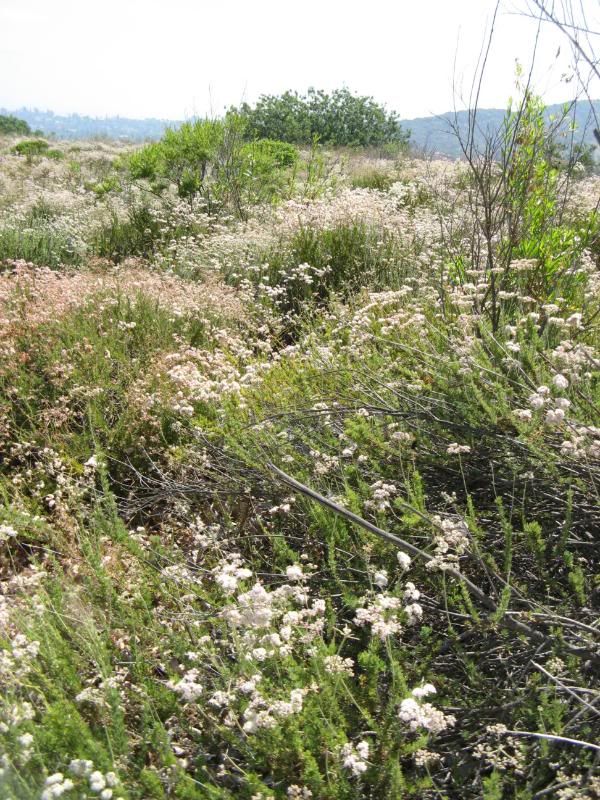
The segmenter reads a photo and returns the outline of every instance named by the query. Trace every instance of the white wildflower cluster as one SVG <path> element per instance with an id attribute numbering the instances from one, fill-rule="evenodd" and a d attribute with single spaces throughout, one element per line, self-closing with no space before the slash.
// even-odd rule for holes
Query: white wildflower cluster
<path id="1" fill-rule="evenodd" d="M 359 627 L 370 626 L 372 635 L 377 637 L 383 641 L 392 635 L 402 633 L 404 622 L 410 626 L 415 625 L 423 617 L 423 609 L 416 601 L 420 598 L 420 593 L 410 581 L 405 588 L 403 600 L 384 592 L 374 597 L 366 596 L 359 601 L 361 605 L 355 611 L 354 624 Z"/>
<path id="2" fill-rule="evenodd" d="M 400 569 L 404 572 L 408 570 L 412 562 L 412 561 L 409 555 L 403 551 L 397 551 L 397 559 Z"/>
<path id="3" fill-rule="evenodd" d="M 390 440 L 400 444 L 407 445 L 411 444 L 414 440 L 414 435 L 409 432 L 398 430 L 394 430 L 390 435 Z"/>
<path id="4" fill-rule="evenodd" d="M 0 524 L 0 543 L 9 541 L 17 538 L 18 534 L 17 530 L 13 526 L 6 524 Z"/>
<path id="5" fill-rule="evenodd" d="M 59 797 L 75 788 L 75 785 L 72 779 L 65 777 L 60 771 L 47 777 L 45 781 L 45 787 L 40 797 L 40 800 L 52 800 L 52 798 Z"/>
<path id="6" fill-rule="evenodd" d="M 403 628 L 401 620 L 401 614 L 402 604 L 399 598 L 390 595 L 385 592 L 372 599 L 364 596 L 360 602 L 366 604 L 356 609 L 354 624 L 360 627 L 370 625 L 372 634 L 384 640 L 391 635 L 400 633 Z"/>
<path id="7" fill-rule="evenodd" d="M 551 390 L 547 385 L 542 385 L 529 397 L 528 401 L 530 409 L 518 409 L 513 413 L 522 421 L 528 421 L 532 420 L 534 411 L 545 410 L 545 423 L 553 426 L 560 425 L 565 421 L 566 413 L 572 404 L 566 397 L 552 397 Z M 569 381 L 567 377 L 561 373 L 557 373 L 553 379 L 553 385 L 556 391 L 561 391 L 569 387 Z"/>
<path id="8" fill-rule="evenodd" d="M 13 682 L 23 678 L 33 669 L 35 660 L 39 652 L 40 645 L 39 641 L 29 641 L 24 634 L 16 633 L 10 641 L 9 649 L 0 651 L 0 675 L 3 681 L 9 682 Z"/>
<path id="9" fill-rule="evenodd" d="M 77 795 L 88 797 L 88 792 L 102 800 L 111 800 L 119 783 L 118 775 L 112 771 L 105 773 L 94 769 L 93 761 L 86 759 L 74 759 L 69 764 L 68 771 L 72 777 L 67 777 L 61 772 L 57 772 L 47 777 L 45 781 L 45 786 L 39 800 L 51 800 L 75 789 L 79 790 Z M 115 800 L 122 800 L 122 798 L 115 798 Z"/>
<path id="10" fill-rule="evenodd" d="M 324 453 L 315 449 L 311 449 L 310 455 L 313 460 L 313 470 L 316 475 L 325 475 L 336 469 L 339 465 L 340 459 L 336 456 L 332 456 L 326 453 Z"/>
<path id="11" fill-rule="evenodd" d="M 469 545 L 469 533 L 467 525 L 461 518 L 454 516 L 447 516 L 443 517 L 436 515 L 431 519 L 434 527 L 433 540 L 435 548 L 433 557 L 426 565 L 429 570 L 443 570 L 456 567 L 460 556 L 464 554 Z"/>
<path id="12" fill-rule="evenodd" d="M 178 682 L 169 681 L 167 684 L 169 687 L 179 694 L 183 702 L 193 702 L 199 698 L 203 691 L 203 686 L 197 680 L 200 673 L 200 669 L 194 668 L 187 671 Z"/>
<path id="13" fill-rule="evenodd" d="M 11 705 L 5 704 L 1 710 L 2 714 L 0 721 L 0 733 L 7 733 L 16 728 L 24 722 L 34 719 L 35 715 L 35 711 L 30 702 L 22 702 Z"/>
<path id="14" fill-rule="evenodd" d="M 96 706 L 99 708 L 107 706 L 107 700 L 101 688 L 93 685 L 86 687 L 75 696 L 75 701 L 82 704 L 84 703 Z"/>
<path id="15" fill-rule="evenodd" d="M 311 598 L 307 588 L 303 584 L 305 576 L 300 565 L 294 564 L 285 569 L 290 582 L 270 591 L 257 581 L 249 591 L 238 594 L 233 603 L 224 609 L 222 616 L 232 628 L 243 635 L 236 637 L 236 647 L 241 649 L 246 657 L 259 662 L 275 656 L 289 656 L 296 645 L 310 645 L 322 632 L 324 626 L 325 600 Z"/>
<path id="16" fill-rule="evenodd" d="M 343 767 L 351 772 L 353 776 L 357 777 L 363 774 L 368 769 L 369 747 L 369 743 L 363 740 L 354 745 L 350 743 L 344 744 L 340 750 L 340 758 Z"/>
<path id="17" fill-rule="evenodd" d="M 466 445 L 461 445 L 455 442 L 449 445 L 446 450 L 447 454 L 467 454 L 471 452 L 470 446 Z"/>
<path id="18" fill-rule="evenodd" d="M 294 267 L 281 270 L 270 276 L 266 274 L 260 274 L 256 289 L 260 296 L 267 297 L 277 305 L 286 306 L 286 297 L 295 295 L 302 296 L 314 285 L 320 281 L 331 272 L 331 267 L 327 266 L 322 268 L 314 267 L 307 263 L 302 263 Z M 255 267 L 257 273 L 261 273 L 263 269 L 268 269 L 268 264 L 263 267 Z"/>
<path id="19" fill-rule="evenodd" d="M 180 585 L 191 584 L 200 585 L 204 582 L 202 574 L 192 568 L 188 567 L 184 562 L 170 564 L 161 570 L 162 577 L 167 580 Z"/>
<path id="20" fill-rule="evenodd" d="M 554 796 L 557 800 L 597 800 L 600 796 L 600 777 L 597 775 L 590 775 L 590 771 L 586 770 L 587 774 L 572 772 L 565 770 L 558 770 L 555 777 L 556 785 Z"/>
<path id="21" fill-rule="evenodd" d="M 309 689 L 293 689 L 290 693 L 289 700 L 269 702 L 266 698 L 257 691 L 253 692 L 250 702 L 243 713 L 243 730 L 249 734 L 255 733 L 260 729 L 268 729 L 273 728 L 282 720 L 292 715 L 302 712 L 304 698 Z"/>
<path id="22" fill-rule="evenodd" d="M 233 553 L 220 563 L 212 571 L 215 581 L 220 588 L 227 594 L 233 593 L 238 587 L 239 581 L 252 577 L 252 571 L 243 566 L 242 557 L 237 553 Z"/>
<path id="23" fill-rule="evenodd" d="M 20 735 L 17 739 L 18 743 L 23 749 L 22 755 L 24 758 L 24 760 L 28 760 L 32 753 L 31 747 L 34 739 L 31 733 L 27 732 L 27 733 Z"/>
<path id="24" fill-rule="evenodd" d="M 406 698 L 401 702 L 398 717 L 413 732 L 423 729 L 434 734 L 442 732 L 456 723 L 455 717 L 451 715 L 446 715 L 441 711 L 428 702 L 423 702 L 423 698 L 436 693 L 436 688 L 432 684 L 428 683 L 412 690 L 410 697 Z"/>
<path id="25" fill-rule="evenodd" d="M 118 692 L 122 700 L 125 690 L 124 686 L 128 681 L 128 671 L 126 666 L 116 666 L 113 674 L 107 677 L 103 677 L 98 674 L 87 679 L 87 685 L 75 698 L 76 702 L 85 703 L 96 706 L 100 708 L 109 706 L 109 692 Z"/>
<path id="26" fill-rule="evenodd" d="M 97 796 L 102 800 L 112 800 L 115 788 L 119 785 L 119 779 L 117 775 L 113 770 L 105 773 L 94 768 L 94 763 L 88 759 L 73 759 L 70 763 L 68 769 L 71 775 L 80 781 L 86 781 L 78 786 L 82 790 L 87 785 L 88 791 Z M 115 798 L 115 800 L 122 800 L 122 798 Z"/>
<path id="27" fill-rule="evenodd" d="M 509 270 L 513 272 L 517 272 L 521 273 L 526 272 L 531 272 L 539 267 L 539 261 L 536 259 L 527 259 L 516 259 L 512 261 L 509 266 Z"/>
<path id="28" fill-rule="evenodd" d="M 188 348 L 167 355 L 164 359 L 167 377 L 179 388 L 173 403 L 173 409 L 188 417 L 193 413 L 193 403 L 217 401 L 224 395 L 239 395 L 243 387 L 259 383 L 262 379 L 261 372 L 269 368 L 269 363 L 249 363 L 244 366 L 237 366 L 233 358 L 239 362 L 248 361 L 254 353 L 240 340 L 223 333 L 222 339 L 223 349 L 211 351 Z"/>
<path id="29" fill-rule="evenodd" d="M 305 575 L 301 566 L 297 564 L 293 564 L 288 566 L 285 572 L 286 576 L 289 581 L 301 581 L 305 579 Z"/>
<path id="30" fill-rule="evenodd" d="M 524 774 L 526 763 L 526 750 L 516 737 L 506 736 L 507 727 L 503 724 L 487 725 L 486 732 L 488 737 L 486 741 L 478 743 L 473 751 L 475 756 L 483 760 L 487 767 L 491 767 L 499 771 L 513 773 L 518 776 Z"/>
<path id="31" fill-rule="evenodd" d="M 269 509 L 269 515 L 282 514 L 288 514 L 291 510 L 297 499 L 293 496 L 290 496 L 285 498 L 279 505 L 274 506 Z"/>
<path id="32" fill-rule="evenodd" d="M 399 492 L 395 485 L 379 480 L 370 486 L 371 494 L 371 498 L 365 502 L 365 507 L 373 509 L 378 512 L 382 512 L 391 507 L 391 499 Z"/>
<path id="33" fill-rule="evenodd" d="M 218 709 L 223 709 L 229 707 L 234 700 L 235 702 L 236 696 L 234 692 L 228 691 L 216 690 L 207 701 L 207 704 L 212 707 Z"/>
<path id="34" fill-rule="evenodd" d="M 600 460 L 600 428 L 595 426 L 577 425 L 573 425 L 568 431 L 568 437 L 561 444 L 561 455 L 577 459 L 594 460 Z"/>
<path id="35" fill-rule="evenodd" d="M 421 594 L 412 582 L 407 582 L 404 589 L 403 598 L 407 604 L 404 608 L 404 613 L 406 616 L 407 623 L 410 627 L 415 625 L 423 618 L 423 607 L 417 602 L 420 598 Z"/>
<path id="36" fill-rule="evenodd" d="M 569 340 L 564 340 L 552 352 L 550 357 L 555 366 L 564 377 L 569 380 L 569 384 L 576 384 L 585 379 L 590 379 L 595 371 L 600 370 L 600 355 L 592 346 L 581 343 L 575 343 Z"/>
<path id="37" fill-rule="evenodd" d="M 352 676 L 354 672 L 354 662 L 352 658 L 344 658 L 339 655 L 324 656 L 323 662 L 326 670 L 329 674 L 343 674 Z"/>
<path id="38" fill-rule="evenodd" d="M 422 748 L 414 752 L 413 757 L 415 766 L 420 767 L 428 767 L 438 762 L 441 758 L 440 754 L 428 750 L 424 748 Z"/>
<path id="39" fill-rule="evenodd" d="M 309 800 L 313 797 L 313 793 L 308 787 L 300 786 L 296 784 L 291 784 L 288 788 L 286 793 L 288 800 Z"/>
<path id="40" fill-rule="evenodd" d="M 379 588 L 385 588 L 388 584 L 388 575 L 387 570 L 383 569 L 379 569 L 374 572 L 373 577 L 373 584 Z"/>
<path id="41" fill-rule="evenodd" d="M 542 384 L 528 399 L 528 403 L 533 410 L 540 410 L 547 404 L 550 398 L 550 389 L 546 386 Z"/>

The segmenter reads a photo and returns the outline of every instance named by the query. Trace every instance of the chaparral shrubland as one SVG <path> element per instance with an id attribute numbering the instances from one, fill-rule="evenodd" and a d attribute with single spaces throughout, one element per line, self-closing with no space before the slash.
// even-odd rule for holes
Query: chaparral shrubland
<path id="1" fill-rule="evenodd" d="M 193 144 L 219 135 L 219 150 L 196 170 L 170 155 L 178 140 L 141 147 L 102 143 L 55 143 L 55 155 L 16 148 L 14 138 L 0 140 L 0 782 L 2 798 L 92 798 L 130 800 L 212 798 L 348 800 L 362 798 L 598 798 L 600 538 L 600 239 L 599 177 L 552 155 L 535 100 L 526 96 L 515 139 L 504 164 L 418 158 L 402 147 L 386 151 L 236 145 L 234 128 L 187 131 Z"/>

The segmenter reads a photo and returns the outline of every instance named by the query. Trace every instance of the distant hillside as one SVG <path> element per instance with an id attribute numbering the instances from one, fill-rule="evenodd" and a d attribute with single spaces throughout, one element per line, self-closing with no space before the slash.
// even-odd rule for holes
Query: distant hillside
<path id="1" fill-rule="evenodd" d="M 450 124 L 455 118 L 454 112 L 448 112 L 443 115 L 401 120 L 402 126 L 411 130 L 411 144 L 432 153 L 436 153 L 456 158 L 462 155 L 457 138 L 450 128 Z M 581 101 L 575 108 L 569 117 L 575 120 L 577 126 L 575 141 L 583 141 L 587 144 L 596 145 L 593 133 L 595 124 L 591 103 Z M 505 109 L 480 109 L 477 118 L 480 140 L 488 132 L 498 131 L 505 114 Z M 468 130 L 468 111 L 459 111 L 455 117 L 463 137 Z M 562 104 L 548 106 L 546 113 L 547 117 L 562 114 Z M 593 107 L 600 120 L 600 101 L 593 101 Z"/>
<path id="2" fill-rule="evenodd" d="M 128 141 L 141 141 L 149 139 L 160 139 L 167 127 L 180 125 L 180 121 L 173 121 L 154 118 L 140 119 L 134 119 L 122 117 L 115 117 L 97 118 L 75 114 L 65 116 L 56 114 L 51 111 L 44 111 L 23 108 L 15 110 L 0 109 L 0 114 L 11 114 L 27 122 L 33 130 L 39 130 L 48 136 L 54 136 L 61 139 L 78 139 L 101 138 L 118 139 Z"/>
<path id="3" fill-rule="evenodd" d="M 64 116 L 48 111 L 25 109 L 12 110 L 0 108 L 0 114 L 11 114 L 27 122 L 33 130 L 40 130 L 46 135 L 64 139 L 108 138 L 129 141 L 138 141 L 159 139 L 167 127 L 177 127 L 182 121 L 152 118 L 134 119 L 123 117 L 97 118 L 75 114 Z M 412 144 L 429 152 L 456 158 L 462 156 L 456 136 L 451 132 L 449 123 L 454 119 L 454 112 L 448 112 L 442 115 L 401 120 L 402 127 L 410 129 Z M 575 139 L 590 144 L 596 144 L 593 134 L 594 123 L 590 102 L 578 103 L 573 114 L 577 127 Z M 487 132 L 498 131 L 505 113 L 505 109 L 481 109 L 478 113 L 478 126 L 481 137 Z M 468 121 L 468 112 L 461 111 L 456 114 L 461 133 L 466 133 Z M 562 113 L 562 104 L 548 106 L 547 117 Z M 594 101 L 593 106 L 600 119 L 600 101 Z"/>

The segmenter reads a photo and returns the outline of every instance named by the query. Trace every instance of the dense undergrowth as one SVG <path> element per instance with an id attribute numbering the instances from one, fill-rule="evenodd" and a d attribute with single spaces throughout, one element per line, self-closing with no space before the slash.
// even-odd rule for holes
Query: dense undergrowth
<path id="1" fill-rule="evenodd" d="M 466 165 L 308 153 L 275 202 L 209 210 L 197 192 L 187 197 L 126 173 L 123 153 L 100 147 L 25 161 L 7 147 L 2 165 L 0 434 L 1 788 L 5 798 L 337 798 L 598 798 L 600 533 L 600 274 L 598 262 L 597 177 L 565 178 L 546 158 L 532 109 L 516 155 L 490 248 L 478 218 L 485 200 Z"/>

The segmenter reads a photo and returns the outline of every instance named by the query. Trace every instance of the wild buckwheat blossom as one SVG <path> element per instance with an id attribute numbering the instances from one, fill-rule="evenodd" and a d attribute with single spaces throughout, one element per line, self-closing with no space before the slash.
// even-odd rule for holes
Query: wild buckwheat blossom
<path id="1" fill-rule="evenodd" d="M 232 603 L 224 609 L 221 615 L 231 629 L 237 632 L 235 647 L 239 655 L 243 654 L 251 660 L 261 662 L 274 657 L 284 657 L 291 654 L 295 647 L 310 645 L 322 632 L 324 625 L 325 601 L 311 596 L 301 580 L 305 577 L 300 565 L 291 565 L 294 584 L 284 584 L 270 591 L 258 581 L 249 591 L 238 594 Z"/>
<path id="2" fill-rule="evenodd" d="M 396 556 L 400 567 L 401 571 L 405 571 L 408 570 L 412 562 L 412 560 L 408 554 L 403 551 L 398 551 Z"/>
<path id="3" fill-rule="evenodd" d="M 460 556 L 468 549 L 470 537 L 468 528 L 464 520 L 456 517 L 435 515 L 432 519 L 434 527 L 433 539 L 435 547 L 434 556 L 426 565 L 428 569 L 433 570 L 438 569 L 443 570 L 457 565 Z"/>
<path id="4" fill-rule="evenodd" d="M 411 697 L 406 698 L 401 702 L 398 717 L 413 732 L 423 729 L 435 735 L 455 725 L 456 721 L 455 717 L 451 715 L 445 715 L 428 702 L 421 702 L 423 698 L 436 692 L 435 687 L 430 683 L 412 690 Z"/>
<path id="5" fill-rule="evenodd" d="M 460 445 L 456 442 L 450 444 L 445 451 L 449 454 L 466 454 L 471 452 L 470 446 L 466 445 Z"/>
<path id="6" fill-rule="evenodd" d="M 270 702 L 259 693 L 254 692 L 243 714 L 243 730 L 248 734 L 254 734 L 262 728 L 268 729 L 273 728 L 282 720 L 292 715 L 302 712 L 304 698 L 308 690 L 304 689 L 295 689 L 290 692 L 289 701 L 276 701 Z"/>
<path id="7" fill-rule="evenodd" d="M 372 508 L 378 512 L 382 512 L 391 507 L 391 498 L 398 493 L 398 487 L 380 480 L 370 486 L 372 499 L 367 500 L 364 505 L 368 508 Z"/>
<path id="8" fill-rule="evenodd" d="M 363 740 L 354 745 L 347 743 L 340 748 L 340 756 L 343 767 L 351 772 L 353 776 L 357 777 L 363 774 L 368 769 L 369 747 L 369 743 Z"/>
<path id="9" fill-rule="evenodd" d="M 47 777 L 45 781 L 45 788 L 40 796 L 41 800 L 51 800 L 53 798 L 62 796 L 65 792 L 70 792 L 74 787 L 74 783 L 70 778 L 65 778 L 63 774 L 59 772 Z"/>
<path id="10" fill-rule="evenodd" d="M 286 793 L 289 800 L 309 800 L 314 796 L 311 790 L 304 786 L 300 786 L 296 784 L 291 784 L 288 788 Z"/>
<path id="11" fill-rule="evenodd" d="M 400 618 L 402 604 L 399 599 L 383 592 L 373 599 L 367 598 L 362 598 L 361 602 L 366 604 L 356 609 L 354 621 L 355 625 L 361 627 L 369 625 L 373 635 L 383 640 L 394 634 L 399 634 L 402 630 L 402 624 Z"/>
<path id="12" fill-rule="evenodd" d="M 192 702 L 196 700 L 202 695 L 204 690 L 202 685 L 196 681 L 200 673 L 199 669 L 195 668 L 190 670 L 177 682 L 169 682 L 167 685 L 179 694 L 179 695 L 184 702 Z"/>
<path id="13" fill-rule="evenodd" d="M 0 543 L 9 541 L 12 539 L 16 539 L 18 535 L 17 530 L 13 526 L 5 524 L 0 524 Z"/>
<path id="14" fill-rule="evenodd" d="M 286 568 L 286 576 L 289 580 L 296 581 L 300 581 L 304 579 L 304 574 L 301 565 L 291 565 Z"/>
<path id="15" fill-rule="evenodd" d="M 323 661 L 326 671 L 331 674 L 340 674 L 353 675 L 355 665 L 353 659 L 349 658 L 344 658 L 338 655 L 331 655 L 325 657 Z"/>
<path id="16" fill-rule="evenodd" d="M 375 572 L 373 576 L 373 582 L 377 587 L 381 588 L 385 588 L 388 584 L 388 576 L 387 571 L 382 569 Z"/>
<path id="17" fill-rule="evenodd" d="M 0 678 L 6 683 L 15 682 L 25 677 L 33 668 L 40 649 L 40 641 L 29 641 L 25 635 L 17 632 L 10 640 L 10 649 L 0 651 Z"/>
<path id="18" fill-rule="evenodd" d="M 360 599 L 360 604 L 355 613 L 354 624 L 360 627 L 370 626 L 372 635 L 377 637 L 383 641 L 390 636 L 402 633 L 404 619 L 409 626 L 415 625 L 423 617 L 423 609 L 417 602 L 409 602 L 419 600 L 420 593 L 410 581 L 406 586 L 403 594 L 405 606 L 401 599 L 386 592 L 373 596 L 368 595 Z"/>
<path id="19" fill-rule="evenodd" d="M 225 560 L 212 570 L 215 581 L 224 592 L 228 593 L 232 593 L 237 589 L 239 581 L 244 580 L 252 576 L 252 571 L 247 568 L 242 566 L 242 557 L 237 553 L 233 553 Z"/>

